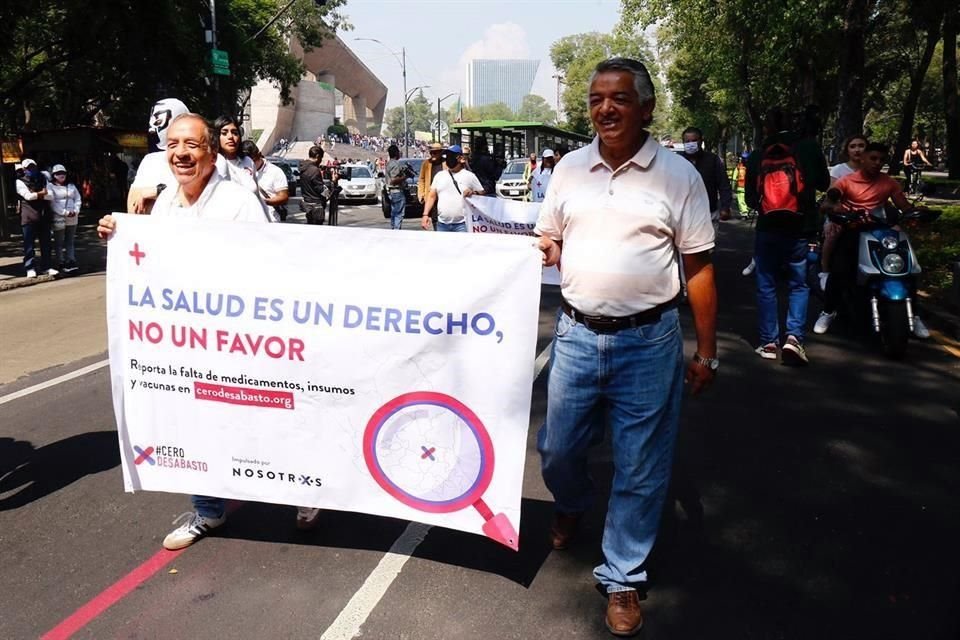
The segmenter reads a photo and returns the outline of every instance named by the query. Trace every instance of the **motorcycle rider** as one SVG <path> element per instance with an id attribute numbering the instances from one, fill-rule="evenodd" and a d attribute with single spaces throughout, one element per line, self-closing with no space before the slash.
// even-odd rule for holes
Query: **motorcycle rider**
<path id="1" fill-rule="evenodd" d="M 887 148 L 885 144 L 873 142 L 867 145 L 863 153 L 859 170 L 840 179 L 832 186 L 841 193 L 840 201 L 835 204 L 825 200 L 821 207 L 822 211 L 841 211 L 862 210 L 869 213 L 878 209 L 882 210 L 888 198 L 903 212 L 915 211 L 916 207 L 907 199 L 899 182 L 881 172 L 887 157 Z M 857 270 L 859 233 L 858 228 L 844 227 L 837 237 L 831 262 L 831 269 L 824 296 L 824 307 L 813 328 L 815 334 L 825 334 L 835 318 L 843 292 L 855 279 Z M 918 315 L 914 315 L 914 335 L 919 338 L 929 338 L 929 331 Z"/>

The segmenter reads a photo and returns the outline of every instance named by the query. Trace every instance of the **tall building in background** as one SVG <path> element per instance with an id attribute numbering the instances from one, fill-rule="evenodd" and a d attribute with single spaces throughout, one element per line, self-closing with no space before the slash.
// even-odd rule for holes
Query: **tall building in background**
<path id="1" fill-rule="evenodd" d="M 539 64 L 539 60 L 508 59 L 478 59 L 468 62 L 466 84 L 466 106 L 475 107 L 501 102 L 505 103 L 515 112 L 519 110 L 523 97 L 530 94 Z"/>

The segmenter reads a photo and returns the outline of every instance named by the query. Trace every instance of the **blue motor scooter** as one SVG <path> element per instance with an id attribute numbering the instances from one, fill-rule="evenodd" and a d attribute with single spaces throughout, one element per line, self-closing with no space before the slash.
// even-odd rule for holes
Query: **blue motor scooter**
<path id="1" fill-rule="evenodd" d="M 929 223 L 940 217 L 941 211 L 925 209 L 903 212 L 890 205 L 869 211 L 855 210 L 828 213 L 829 219 L 845 228 L 859 230 L 857 274 L 852 299 L 866 305 L 873 333 L 879 337 L 885 353 L 892 358 L 898 359 L 904 357 L 914 324 L 917 275 L 921 273 L 921 268 L 903 226 L 915 223 Z M 836 188 L 827 192 L 827 200 L 833 203 L 839 202 L 841 194 Z"/>

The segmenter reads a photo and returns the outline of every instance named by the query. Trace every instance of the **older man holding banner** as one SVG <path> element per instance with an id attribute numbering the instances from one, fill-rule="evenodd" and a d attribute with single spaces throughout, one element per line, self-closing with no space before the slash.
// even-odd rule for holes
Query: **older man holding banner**
<path id="1" fill-rule="evenodd" d="M 379 229 L 322 228 L 257 224 L 266 220 L 255 196 L 217 178 L 212 165 L 217 141 L 199 115 L 178 117 L 169 131 L 168 156 L 179 186 L 161 194 L 151 216 L 104 216 L 98 229 L 108 242 L 107 303 L 111 374 L 125 489 L 197 494 L 195 515 L 163 542 L 168 549 L 184 547 L 224 524 L 223 498 L 353 511 L 400 518 L 481 534 L 517 550 L 524 460 L 531 398 L 539 300 L 540 254 L 533 239 L 450 234 L 441 241 L 432 234 L 395 234 Z M 427 254 L 440 263 L 463 265 L 456 273 L 438 275 L 426 288 L 418 280 L 383 279 L 384 270 L 416 272 Z M 275 264 L 292 266 L 277 279 Z M 339 273 L 338 278 L 316 279 L 316 273 Z"/>

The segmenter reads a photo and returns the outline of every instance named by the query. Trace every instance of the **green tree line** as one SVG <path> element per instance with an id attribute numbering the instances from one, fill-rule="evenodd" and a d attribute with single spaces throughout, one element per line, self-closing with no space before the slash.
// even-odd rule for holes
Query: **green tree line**
<path id="1" fill-rule="evenodd" d="M 246 91 L 261 78 L 276 84 L 285 100 L 304 72 L 301 62 L 289 54 L 288 41 L 295 36 L 307 50 L 319 46 L 338 29 L 349 28 L 339 10 L 346 0 L 297 0 L 269 28 L 252 40 L 288 3 L 281 0 L 220 0 L 215 4 L 219 47 L 230 55 L 230 76 L 212 76 L 210 66 L 210 44 L 205 41 L 205 31 L 211 27 L 210 5 L 204 0 L 155 0 L 147 3 L 116 0 L 37 0 L 19 3 L 5 2 L 0 31 L 0 133 L 95 124 L 144 128 L 150 104 L 163 97 L 179 97 L 193 110 L 208 116 L 238 111 Z"/>
<path id="2" fill-rule="evenodd" d="M 676 136 L 688 125 L 699 126 L 713 146 L 725 146 L 736 135 L 757 145 L 765 109 L 775 105 L 797 113 L 809 105 L 819 106 L 824 146 L 837 148 L 846 136 L 862 132 L 894 146 L 897 159 L 915 136 L 934 149 L 950 149 L 949 168 L 951 178 L 960 178 L 960 114 L 957 102 L 957 35 L 960 7 L 955 0 L 670 0 L 621 0 L 621 20 L 613 34 L 581 34 L 557 40 L 551 51 L 552 62 L 565 78 L 562 107 L 571 126 L 584 133 L 591 131 L 586 105 L 586 81 L 594 64 L 611 55 L 630 55 L 646 62 L 657 83 L 658 106 L 653 127 L 658 134 Z"/>

